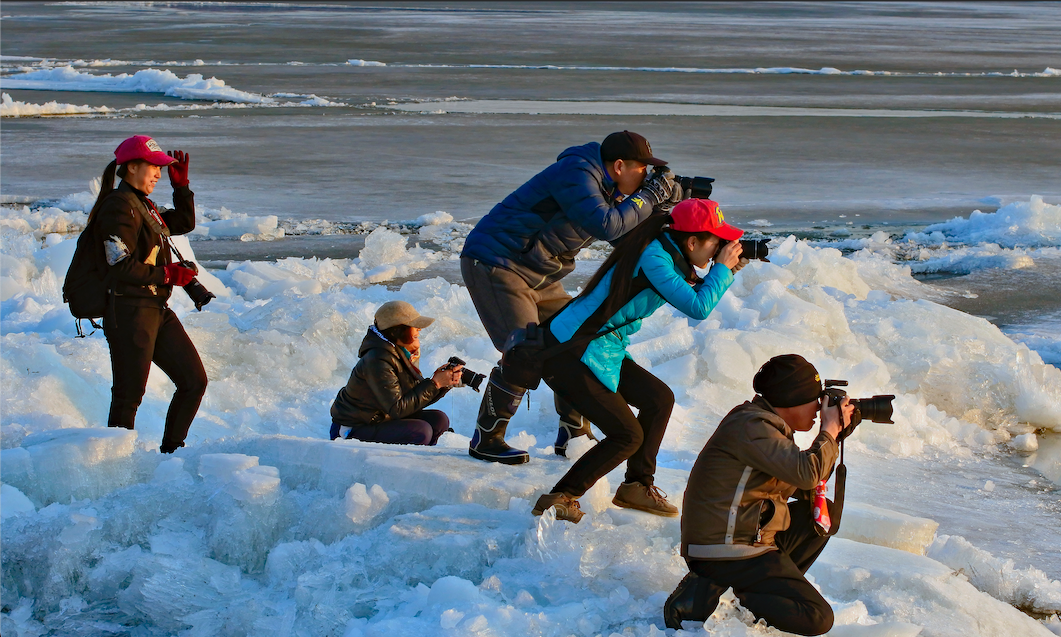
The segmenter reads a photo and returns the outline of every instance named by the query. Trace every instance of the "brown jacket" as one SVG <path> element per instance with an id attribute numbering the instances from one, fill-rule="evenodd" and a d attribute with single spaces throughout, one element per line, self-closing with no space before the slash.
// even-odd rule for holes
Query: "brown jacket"
<path id="1" fill-rule="evenodd" d="M 118 299 L 127 303 L 157 305 L 165 305 L 172 291 L 172 286 L 164 285 L 164 267 L 172 262 L 169 250 L 165 246 L 159 229 L 165 226 L 172 235 L 186 234 L 195 228 L 193 192 L 187 187 L 174 188 L 173 200 L 176 209 L 158 211 L 158 216 L 152 214 L 153 203 L 142 193 L 122 181 L 105 199 L 99 210 L 96 233 L 101 252 L 101 263 L 105 263 L 113 281 L 112 285 Z"/>
<path id="2" fill-rule="evenodd" d="M 808 450 L 801 451 L 793 440 L 793 431 L 760 396 L 737 407 L 724 418 L 701 452 L 691 471 L 684 497 L 681 525 L 681 554 L 688 559 L 724 560 L 745 559 L 776 549 L 773 536 L 791 525 L 787 501 L 799 490 L 813 490 L 819 481 L 828 477 L 838 456 L 838 446 L 833 437 L 824 432 L 819 433 Z"/>

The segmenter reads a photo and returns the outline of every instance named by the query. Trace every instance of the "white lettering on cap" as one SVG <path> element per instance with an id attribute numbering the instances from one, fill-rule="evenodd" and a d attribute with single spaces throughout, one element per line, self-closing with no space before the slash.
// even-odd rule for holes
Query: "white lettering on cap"
<path id="1" fill-rule="evenodd" d="M 161 147 L 152 139 L 148 139 L 145 144 L 148 149 L 154 152 L 162 152 Z"/>

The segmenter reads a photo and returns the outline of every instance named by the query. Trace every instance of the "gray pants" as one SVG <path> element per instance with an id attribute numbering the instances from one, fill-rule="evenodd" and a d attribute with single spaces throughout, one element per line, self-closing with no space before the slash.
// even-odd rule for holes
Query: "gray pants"
<path id="1" fill-rule="evenodd" d="M 555 282 L 541 289 L 532 289 L 522 277 L 507 269 L 494 267 L 467 257 L 461 257 L 462 275 L 476 310 L 495 347 L 501 352 L 510 333 L 517 328 L 525 328 L 528 322 L 541 323 L 563 308 L 571 298 L 560 282 Z M 554 394 L 557 412 L 561 419 L 577 425 L 582 423 L 582 416 L 558 395 Z M 522 396 L 526 389 L 508 385 L 505 390 L 517 396 Z"/>

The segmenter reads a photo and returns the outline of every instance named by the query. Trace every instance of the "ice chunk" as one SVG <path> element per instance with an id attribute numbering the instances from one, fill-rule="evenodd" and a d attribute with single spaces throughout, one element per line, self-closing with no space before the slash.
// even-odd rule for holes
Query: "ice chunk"
<path id="1" fill-rule="evenodd" d="M 138 437 L 135 431 L 118 428 L 71 428 L 46 431 L 28 435 L 24 438 L 20 449 L 10 449 L 2 451 L 3 479 L 32 499 L 45 504 L 58 501 L 67 502 L 72 498 L 96 498 L 135 481 L 135 467 L 131 457 Z"/>
<path id="2" fill-rule="evenodd" d="M 924 556 L 927 547 L 934 539 L 939 524 L 932 520 L 903 514 L 862 503 L 845 502 L 841 525 L 836 536 L 860 542 L 893 548 Z"/>
<path id="3" fill-rule="evenodd" d="M 928 556 L 964 573 L 969 579 L 970 583 L 991 596 L 1009 603 L 1018 608 L 1028 609 L 1039 614 L 1061 613 L 1061 581 L 1052 580 L 1037 568 L 1018 569 L 1011 560 L 1002 560 L 981 549 L 977 548 L 961 536 L 939 536 L 928 548 Z"/>
<path id="4" fill-rule="evenodd" d="M 981 592 L 951 567 L 926 557 L 888 548 L 855 542 L 842 538 L 833 538 L 808 573 L 821 588 L 823 595 L 835 601 L 861 600 L 878 615 L 883 614 L 890 620 L 898 620 L 923 626 L 926 634 L 939 635 L 1042 635 L 1044 629 L 1038 622 L 1011 605 Z"/>
<path id="5" fill-rule="evenodd" d="M 193 478 L 188 472 L 184 470 L 184 458 L 170 458 L 159 463 L 153 473 L 153 481 L 157 483 L 162 483 L 169 482 L 183 484 L 187 485 L 193 483 Z"/>
<path id="6" fill-rule="evenodd" d="M 3 483 L 0 487 L 0 519 L 3 519 L 26 512 L 31 512 L 37 509 L 30 500 L 23 493 L 13 486 Z"/>
<path id="7" fill-rule="evenodd" d="M 370 492 L 363 483 L 356 483 L 347 490 L 344 500 L 346 516 L 356 524 L 367 522 L 385 508 L 389 502 L 389 498 L 386 492 L 378 485 L 373 485 Z"/>
<path id="8" fill-rule="evenodd" d="M 260 458 L 236 453 L 229 454 L 204 454 L 200 457 L 199 474 L 205 480 L 227 481 L 233 473 L 258 466 Z"/>
<path id="9" fill-rule="evenodd" d="M 428 598 L 428 604 L 450 607 L 474 602 L 479 599 L 479 590 L 472 582 L 455 576 L 447 576 L 439 579 L 432 585 Z"/>

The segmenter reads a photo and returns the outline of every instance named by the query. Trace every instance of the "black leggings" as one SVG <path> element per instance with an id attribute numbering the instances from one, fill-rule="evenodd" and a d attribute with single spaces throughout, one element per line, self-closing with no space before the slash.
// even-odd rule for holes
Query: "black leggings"
<path id="1" fill-rule="evenodd" d="M 834 618 L 830 605 L 804 576 L 826 545 L 828 538 L 818 536 L 812 526 L 810 501 L 799 501 L 789 505 L 791 520 L 790 528 L 775 535 L 775 542 L 779 550 L 773 551 L 745 560 L 688 560 L 689 569 L 700 576 L 708 579 L 725 589 L 731 587 L 743 606 L 757 618 L 780 630 L 801 635 L 820 635 L 830 631 Z"/>
<path id="2" fill-rule="evenodd" d="M 628 358 L 623 360 L 617 392 L 613 392 L 603 385 L 586 365 L 572 355 L 564 353 L 547 361 L 544 366 L 543 377 L 547 384 L 601 430 L 605 437 L 582 456 L 552 489 L 579 498 L 600 479 L 626 460 L 627 466 L 625 482 L 639 482 L 647 486 L 653 485 L 657 455 L 674 405 L 674 394 L 666 384 Z M 635 417 L 629 406 L 637 407 L 640 413 Z"/>
<path id="3" fill-rule="evenodd" d="M 182 446 L 206 389 L 207 377 L 197 350 L 172 310 L 163 307 L 134 305 L 117 301 L 109 308 L 104 323 L 104 332 L 110 348 L 112 372 L 112 397 L 107 426 L 133 429 L 136 413 L 144 395 L 152 361 L 177 385 L 166 416 L 165 429 L 160 450 L 169 453 Z"/>

